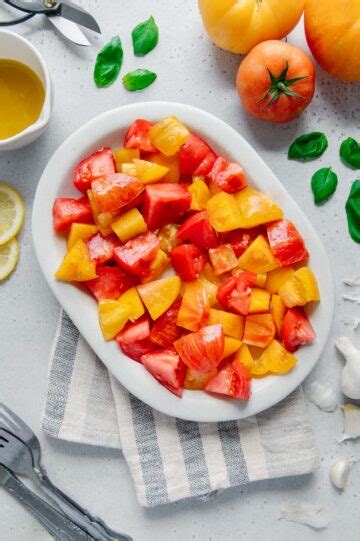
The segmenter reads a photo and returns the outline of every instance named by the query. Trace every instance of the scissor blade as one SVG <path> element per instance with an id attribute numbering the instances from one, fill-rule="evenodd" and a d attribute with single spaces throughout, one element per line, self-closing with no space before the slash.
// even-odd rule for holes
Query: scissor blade
<path id="1" fill-rule="evenodd" d="M 78 45 L 85 46 L 89 46 L 91 45 L 85 35 L 75 22 L 65 19 L 59 15 L 54 16 L 49 16 L 48 19 L 62 35 L 71 41 Z"/>
<path id="2" fill-rule="evenodd" d="M 65 0 L 59 5 L 58 12 L 61 16 L 85 27 L 98 33 L 101 33 L 100 27 L 94 17 L 87 11 L 81 7 L 75 4 L 68 0 Z"/>

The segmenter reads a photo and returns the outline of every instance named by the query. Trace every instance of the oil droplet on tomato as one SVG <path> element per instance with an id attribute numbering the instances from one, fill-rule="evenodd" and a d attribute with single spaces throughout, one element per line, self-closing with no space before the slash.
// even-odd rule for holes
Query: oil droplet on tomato
<path id="1" fill-rule="evenodd" d="M 9 59 L 0 59 L 0 139 L 6 139 L 19 133 L 37 121 L 41 113 L 45 96 L 45 92 L 44 87 L 39 77 L 31 68 L 20 62 Z"/>

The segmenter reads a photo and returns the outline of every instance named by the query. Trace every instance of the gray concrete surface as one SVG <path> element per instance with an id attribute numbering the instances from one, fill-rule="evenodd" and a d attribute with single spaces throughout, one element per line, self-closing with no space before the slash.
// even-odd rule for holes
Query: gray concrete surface
<path id="1" fill-rule="evenodd" d="M 90 49 L 76 48 L 59 37 L 47 21 L 41 18 L 17 29 L 42 51 L 51 71 L 56 93 L 53 118 L 48 131 L 38 142 L 23 150 L 0 155 L 0 180 L 14 186 L 25 199 L 27 214 L 24 229 L 20 236 L 21 256 L 17 270 L 8 281 L 0 284 L 0 398 L 37 429 L 45 397 L 48 357 L 59 309 L 42 276 L 33 250 L 30 223 L 33 198 L 43 168 L 59 144 L 78 127 L 97 114 L 122 104 L 145 100 L 163 99 L 183 102 L 201 107 L 219 116 L 240 132 L 267 162 L 299 204 L 318 231 L 326 247 L 331 262 L 337 295 L 334 324 L 327 348 L 305 385 L 305 391 L 311 380 L 330 381 L 337 389 L 342 362 L 334 350 L 334 337 L 345 332 L 360 346 L 360 336 L 342 324 L 344 314 L 359 314 L 359 307 L 342 301 L 346 288 L 341 281 L 344 275 L 359 273 L 359 247 L 348 237 L 344 206 L 351 184 L 357 173 L 342 165 L 338 156 L 339 142 L 346 136 L 359 137 L 359 86 L 347 85 L 337 82 L 317 67 L 317 92 L 312 104 L 300 119 L 287 125 L 270 125 L 246 116 L 234 90 L 234 79 L 240 58 L 215 48 L 204 33 L 195 1 L 134 0 L 89 0 L 85 5 L 96 15 L 103 30 L 103 38 L 93 38 L 94 46 Z M 128 469 L 119 452 L 54 441 L 40 434 L 47 468 L 54 481 L 115 527 L 130 532 L 136 541 L 241 540 L 317 539 L 329 541 L 356 539 L 360 524 L 359 507 L 360 465 L 354 468 L 346 492 L 340 496 L 329 483 L 329 468 L 335 457 L 360 456 L 360 441 L 339 445 L 335 439 L 343 429 L 341 409 L 332 414 L 322 412 L 308 405 L 321 458 L 321 468 L 313 475 L 254 484 L 244 489 L 228 490 L 207 503 L 190 501 L 150 510 L 138 507 Z M 136 67 L 146 67 L 158 72 L 158 79 L 152 87 L 140 93 L 128 93 L 119 82 L 109 89 L 97 90 L 92 81 L 93 64 L 99 45 L 118 32 L 122 37 L 125 52 L 123 74 Z M 45 541 L 49 537 L 20 506 L 0 489 L 0 541 Z M 292 499 L 322 504 L 330 516 L 330 527 L 320 533 L 303 526 L 278 520 L 279 510 L 284 503 Z M 329 149 L 321 159 L 305 164 L 287 161 L 286 154 L 289 144 L 295 136 L 315 129 L 324 131 L 330 140 Z M 134 58 L 131 52 L 130 30 L 151 14 L 155 15 L 160 31 L 160 44 L 147 58 Z M 317 169 L 331 164 L 340 177 L 336 195 L 322 207 L 314 207 L 310 185 L 311 174 Z M 290 42 L 306 49 L 302 23 L 290 37 Z"/>

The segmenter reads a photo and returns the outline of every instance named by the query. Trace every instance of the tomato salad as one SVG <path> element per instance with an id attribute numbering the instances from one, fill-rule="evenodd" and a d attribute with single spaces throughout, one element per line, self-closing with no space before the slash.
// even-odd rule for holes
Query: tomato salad
<path id="1" fill-rule="evenodd" d="M 319 291 L 315 276 L 306 263 L 309 257 L 304 241 L 293 223 L 285 218 L 280 207 L 261 192 L 249 186 L 242 166 L 218 154 L 199 136 L 191 132 L 175 117 L 169 117 L 155 124 L 139 118 L 128 129 L 123 146 L 113 152 L 110 148 L 102 148 L 82 160 L 75 169 L 73 181 L 82 196 L 77 199 L 57 198 L 53 207 L 54 231 L 67 234 L 67 252 L 55 275 L 58 280 L 84 284 L 98 303 L 99 323 L 105 340 L 115 340 L 124 354 L 139 363 L 170 391 L 181 398 L 184 389 L 199 390 L 239 399 L 249 399 L 251 392 L 251 379 L 288 373 L 296 364 L 295 350 L 315 340 L 315 332 L 304 310 L 306 303 L 319 301 Z"/>

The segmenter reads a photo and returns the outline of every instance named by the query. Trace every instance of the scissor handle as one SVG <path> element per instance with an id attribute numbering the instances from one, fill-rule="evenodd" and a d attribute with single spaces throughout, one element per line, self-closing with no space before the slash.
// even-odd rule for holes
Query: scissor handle
<path id="1" fill-rule="evenodd" d="M 58 2 L 54 2 L 51 0 L 4 0 L 5 3 L 17 9 L 26 13 L 39 14 L 43 14 L 54 15 L 58 13 Z"/>
<path id="2" fill-rule="evenodd" d="M 35 15 L 35 13 L 29 13 L 28 15 L 15 19 L 10 20 L 5 22 L 0 22 L 0 27 L 5 27 L 19 24 L 28 20 L 34 17 Z"/>

